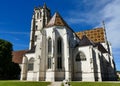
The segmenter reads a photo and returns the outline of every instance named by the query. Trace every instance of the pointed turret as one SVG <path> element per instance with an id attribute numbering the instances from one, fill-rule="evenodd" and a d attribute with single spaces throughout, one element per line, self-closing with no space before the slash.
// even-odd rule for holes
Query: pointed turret
<path id="1" fill-rule="evenodd" d="M 67 23 L 65 22 L 58 12 L 56 12 L 47 25 L 47 27 L 56 26 L 67 26 L 68 27 Z"/>

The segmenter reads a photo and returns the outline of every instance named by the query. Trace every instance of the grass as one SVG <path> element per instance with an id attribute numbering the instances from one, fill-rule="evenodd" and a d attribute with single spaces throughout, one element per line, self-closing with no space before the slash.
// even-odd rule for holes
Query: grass
<path id="1" fill-rule="evenodd" d="M 29 82 L 15 81 L 0 81 L 0 86 L 47 86 L 51 83 L 49 82 Z"/>
<path id="2" fill-rule="evenodd" d="M 120 86 L 120 83 L 110 82 L 70 82 L 71 86 Z"/>
<path id="3" fill-rule="evenodd" d="M 46 86 L 50 85 L 50 82 L 28 82 L 24 81 L 26 82 L 22 81 L 0 81 L 0 86 Z M 112 82 L 70 82 L 71 86 L 120 86 L 120 83 Z M 60 85 L 63 86 L 65 85 Z"/>

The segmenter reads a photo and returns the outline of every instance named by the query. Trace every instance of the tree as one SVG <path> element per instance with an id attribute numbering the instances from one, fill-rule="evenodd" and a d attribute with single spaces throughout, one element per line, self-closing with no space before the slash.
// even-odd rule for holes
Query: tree
<path id="1" fill-rule="evenodd" d="M 20 68 L 19 65 L 12 62 L 12 50 L 13 52 L 12 44 L 10 42 L 0 39 L 0 79 L 17 79 L 18 76 L 20 72 Z"/>

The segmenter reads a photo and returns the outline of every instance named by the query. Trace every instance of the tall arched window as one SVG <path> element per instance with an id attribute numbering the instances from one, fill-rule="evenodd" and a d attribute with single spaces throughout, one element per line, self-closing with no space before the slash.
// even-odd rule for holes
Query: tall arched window
<path id="1" fill-rule="evenodd" d="M 51 54 L 52 52 L 52 41 L 50 37 L 48 40 L 48 54 Z"/>
<path id="2" fill-rule="evenodd" d="M 57 43 L 57 54 L 62 54 L 62 42 L 61 38 L 58 38 Z"/>
<path id="3" fill-rule="evenodd" d="M 84 53 L 80 51 L 76 56 L 76 61 L 85 61 L 86 59 L 86 57 Z"/>
<path id="4" fill-rule="evenodd" d="M 51 56 L 52 52 L 52 41 L 50 37 L 48 40 L 48 69 L 51 69 L 52 67 L 52 60 Z"/>
<path id="5" fill-rule="evenodd" d="M 62 69 L 62 39 L 60 38 L 58 38 L 57 43 L 57 67 L 58 69 Z"/>
<path id="6" fill-rule="evenodd" d="M 31 58 L 28 63 L 28 71 L 33 71 L 34 65 L 34 58 Z"/>
<path id="7" fill-rule="evenodd" d="M 52 67 L 52 58 L 48 56 L 48 69 L 51 69 Z"/>

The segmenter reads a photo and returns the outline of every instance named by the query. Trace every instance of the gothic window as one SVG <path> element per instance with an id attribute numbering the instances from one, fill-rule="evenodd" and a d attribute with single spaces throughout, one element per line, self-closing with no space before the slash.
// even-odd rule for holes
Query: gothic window
<path id="1" fill-rule="evenodd" d="M 34 65 L 34 58 L 31 58 L 28 63 L 28 71 L 33 71 Z"/>
<path id="2" fill-rule="evenodd" d="M 52 65 L 52 58 L 50 57 L 48 57 L 48 69 L 51 69 Z"/>
<path id="3" fill-rule="evenodd" d="M 48 54 L 50 55 L 52 52 L 52 41 L 50 37 L 48 40 Z"/>
<path id="4" fill-rule="evenodd" d="M 57 43 L 57 54 L 62 54 L 62 42 L 61 38 L 58 38 Z"/>
<path id="5" fill-rule="evenodd" d="M 76 56 L 76 61 L 85 61 L 86 59 L 85 54 L 83 52 L 79 52 Z"/>
<path id="6" fill-rule="evenodd" d="M 48 40 L 48 69 L 51 69 L 52 67 L 52 60 L 51 56 L 52 50 L 52 39 L 50 37 Z"/>
<path id="7" fill-rule="evenodd" d="M 62 69 L 62 57 L 60 56 L 58 56 L 57 61 L 57 67 L 58 69 Z"/>
<path id="8" fill-rule="evenodd" d="M 57 67 L 58 69 L 62 69 L 62 42 L 61 38 L 58 38 L 57 43 Z"/>

